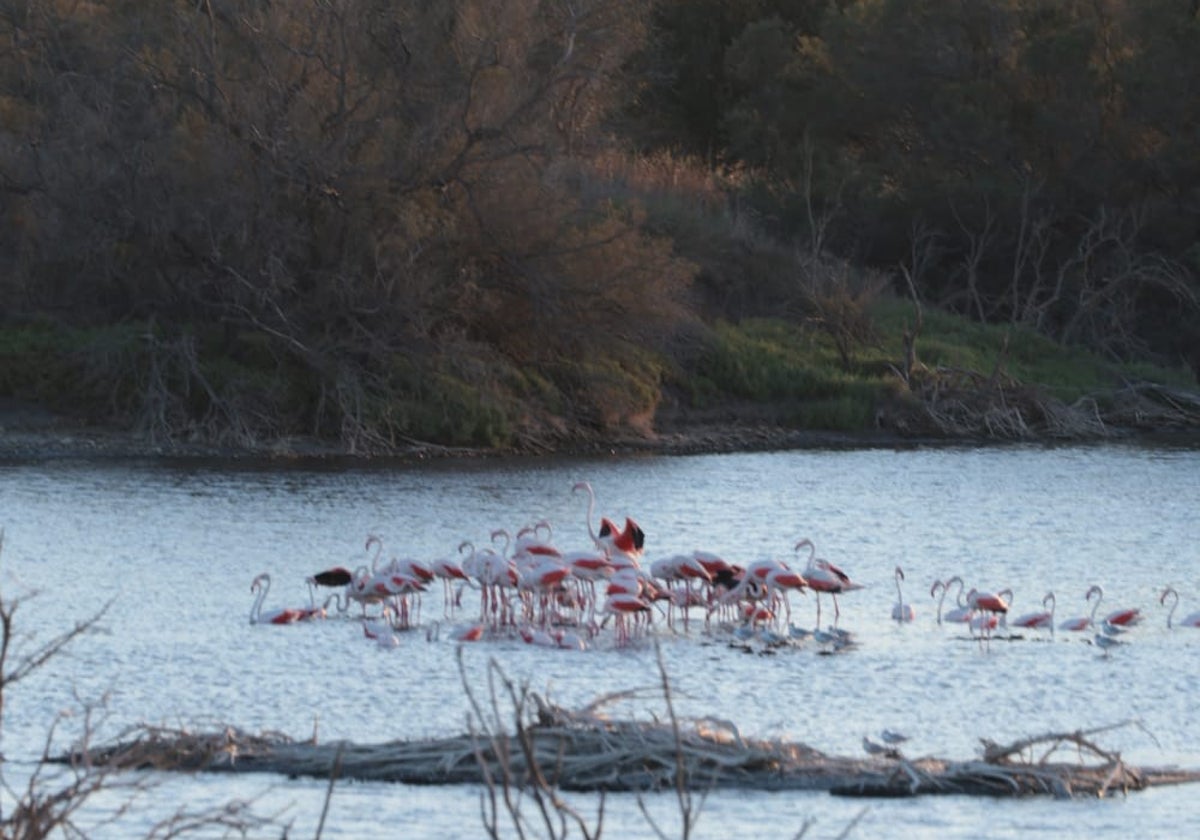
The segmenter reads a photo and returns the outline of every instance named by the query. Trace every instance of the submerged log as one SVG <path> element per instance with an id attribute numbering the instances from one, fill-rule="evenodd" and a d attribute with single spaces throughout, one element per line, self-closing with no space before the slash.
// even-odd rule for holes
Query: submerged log
<path id="1" fill-rule="evenodd" d="M 575 791 L 639 791 L 676 789 L 678 785 L 695 790 L 740 788 L 825 791 L 844 796 L 892 797 L 950 793 L 1010 797 L 1045 795 L 1060 797 L 1098 797 L 1160 785 L 1200 782 L 1200 771 L 1171 768 L 1134 768 L 1088 741 L 1086 733 L 1051 734 L 1023 740 L 1006 747 L 985 741 L 982 759 L 953 761 L 934 758 L 874 757 L 855 758 L 830 756 L 801 743 L 744 739 L 728 721 L 701 720 L 675 726 L 661 722 L 607 721 L 595 716 L 568 713 L 539 701 L 537 720 L 510 734 L 494 733 L 361 745 L 343 741 L 320 743 L 294 740 L 281 734 L 253 735 L 233 728 L 204 733 L 144 727 L 118 743 L 65 756 L 61 760 L 113 768 L 246 773 L 261 772 L 310 777 L 427 784 L 490 783 L 498 778 L 516 786 L 537 783 Z M 1048 762 L 1056 747 L 1068 743 L 1079 749 L 1080 761 Z M 1040 747 L 1048 750 L 1041 760 L 1014 760 Z"/>

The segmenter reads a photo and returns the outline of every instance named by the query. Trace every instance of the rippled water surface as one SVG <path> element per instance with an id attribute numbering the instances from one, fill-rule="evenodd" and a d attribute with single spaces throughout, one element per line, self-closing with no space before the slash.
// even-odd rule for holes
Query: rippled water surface
<path id="1" fill-rule="evenodd" d="M 135 723 L 198 726 L 221 724 L 367 742 L 463 733 L 467 708 L 452 644 L 409 632 L 393 650 L 365 641 L 359 623 L 344 618 L 290 627 L 250 626 L 250 579 L 266 570 L 274 581 L 268 607 L 305 603 L 304 577 L 324 567 L 365 563 L 365 535 L 380 534 L 390 555 L 449 556 L 463 539 L 483 543 L 492 530 L 548 519 L 562 548 L 588 547 L 584 499 L 570 488 L 584 478 L 596 488 L 598 514 L 636 518 L 647 533 L 647 558 L 702 548 L 742 563 L 769 556 L 792 559 L 792 546 L 803 536 L 867 587 L 843 598 L 841 624 L 861 641 L 856 650 L 827 657 L 811 644 L 785 648 L 768 657 L 745 652 L 694 626 L 688 636 L 657 632 L 681 715 L 731 719 L 744 735 L 794 738 L 826 752 L 857 755 L 862 737 L 893 727 L 912 735 L 910 753 L 969 759 L 983 736 L 1001 742 L 1049 731 L 1140 722 L 1097 737 L 1136 764 L 1200 766 L 1200 630 L 1168 629 L 1156 595 L 1168 583 L 1181 593 L 1180 615 L 1200 608 L 1200 450 L 1107 446 L 1102 447 L 822 451 L 676 457 L 465 462 L 396 467 L 258 467 L 245 464 L 57 461 L 0 463 L 0 525 L 5 529 L 1 574 L 6 598 L 37 592 L 18 611 L 18 629 L 44 640 L 111 602 L 99 634 L 85 638 L 6 697 L 3 751 L 12 770 L 36 755 L 56 711 L 108 695 L 102 737 Z M 858 801 L 819 794 L 713 793 L 694 836 L 791 837 L 809 820 L 808 837 L 833 837 L 857 819 L 850 836 L 1200 836 L 1200 788 L 1162 788 L 1106 801 L 991 801 L 959 797 Z M 1103 607 L 1140 606 L 1148 619 L 1107 657 L 1075 634 L 1030 634 L 983 649 L 958 628 L 936 624 L 929 584 L 956 573 L 980 588 L 1015 590 L 1014 613 L 1034 610 L 1048 590 L 1057 593 L 1059 620 L 1085 612 L 1084 592 L 1092 583 L 1104 587 Z M 655 652 L 648 643 L 617 650 L 603 640 L 592 650 L 571 653 L 498 640 L 464 648 L 469 680 L 478 681 L 489 658 L 565 707 L 580 706 L 609 692 L 656 683 Z M 336 790 L 324 836 L 481 837 L 477 789 L 345 783 Z M 265 811 L 283 811 L 297 838 L 314 835 L 325 792 L 321 782 L 249 775 L 236 778 L 173 776 L 118 829 L 98 829 L 95 836 L 130 836 L 187 801 L 195 806 L 254 796 Z M 638 837 L 649 832 L 633 798 L 617 796 L 606 803 L 606 834 Z M 918 616 L 911 626 L 890 621 L 898 564 Z M 793 598 L 793 622 L 810 628 L 816 620 L 812 598 Z M 673 799 L 652 796 L 648 806 L 671 834 Z M 628 715 L 662 714 L 661 701 L 644 698 L 619 709 Z M 421 619 L 441 618 L 440 596 L 430 593 Z"/>

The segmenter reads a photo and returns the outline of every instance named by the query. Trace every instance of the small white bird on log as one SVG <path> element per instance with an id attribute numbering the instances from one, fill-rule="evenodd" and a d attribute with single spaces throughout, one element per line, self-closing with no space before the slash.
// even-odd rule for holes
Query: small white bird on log
<path id="1" fill-rule="evenodd" d="M 909 741 L 909 736 L 903 734 L 889 729 L 884 729 L 881 733 L 881 738 L 886 744 L 895 745 Z"/>
<path id="2" fill-rule="evenodd" d="M 862 740 L 862 744 L 864 751 L 873 756 L 883 756 L 891 758 L 898 758 L 900 754 L 893 748 L 873 741 L 865 735 Z"/>

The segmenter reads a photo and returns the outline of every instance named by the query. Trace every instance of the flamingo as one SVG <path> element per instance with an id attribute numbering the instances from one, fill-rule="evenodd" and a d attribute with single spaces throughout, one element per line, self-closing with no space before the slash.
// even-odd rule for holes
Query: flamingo
<path id="1" fill-rule="evenodd" d="M 336 566 L 319 572 L 304 579 L 309 589 L 310 599 L 310 610 L 312 618 L 324 618 L 331 603 L 335 604 L 337 612 L 345 612 L 349 605 L 349 599 L 347 591 L 354 578 L 353 573 L 341 566 Z M 317 598 L 316 587 L 336 588 L 339 590 L 328 595 L 319 609 L 316 604 Z"/>
<path id="2" fill-rule="evenodd" d="M 900 566 L 896 566 L 895 571 L 895 578 L 898 597 L 898 601 L 893 607 L 892 614 L 892 618 L 899 622 L 912 622 L 915 618 L 915 611 L 912 605 L 904 603 L 901 587 L 901 583 L 904 579 L 904 572 Z"/>
<path id="3" fill-rule="evenodd" d="M 390 606 L 385 606 L 379 621 L 369 620 L 364 617 L 362 621 L 363 634 L 365 638 L 376 642 L 379 647 L 386 648 L 393 648 L 400 644 L 400 638 L 395 632 L 395 628 L 392 622 L 392 614 Z"/>
<path id="4" fill-rule="evenodd" d="M 808 585 L 806 578 L 801 574 L 791 569 L 784 561 L 774 558 L 765 558 L 751 563 L 745 568 L 740 583 L 720 597 L 723 602 L 728 603 L 744 595 L 752 600 L 770 600 L 771 604 L 775 605 L 782 601 L 789 625 L 791 616 L 788 592 L 793 591 L 804 592 Z"/>
<path id="5" fill-rule="evenodd" d="M 536 601 L 540 609 L 539 624 L 543 626 L 549 622 L 548 612 L 553 596 L 563 590 L 564 581 L 570 576 L 570 568 L 561 562 L 560 558 L 538 555 L 529 555 L 527 561 L 517 564 L 517 585 L 525 610 L 526 621 L 532 618 L 533 602 Z"/>
<path id="6" fill-rule="evenodd" d="M 292 608 L 282 608 L 263 612 L 262 607 L 270 588 L 271 582 L 269 574 L 265 572 L 255 577 L 251 585 L 251 592 L 256 595 L 249 616 L 249 623 L 254 624 L 288 624 L 303 620 L 307 610 Z"/>
<path id="7" fill-rule="evenodd" d="M 1114 610 L 1107 614 L 1103 621 L 1107 624 L 1118 627 L 1130 627 L 1139 624 L 1143 619 L 1140 609 L 1136 608 Z M 1102 601 L 1104 592 L 1101 587 L 1095 586 L 1098 595 L 1097 602 L 1097 606 Z"/>
<path id="8" fill-rule="evenodd" d="M 561 557 L 563 553 L 551 543 L 552 527 L 547 520 L 542 520 L 531 526 L 525 526 L 517 532 L 514 547 L 513 555 L 528 554 Z M 545 536 L 541 536 L 544 530 Z"/>
<path id="9" fill-rule="evenodd" d="M 605 615 L 604 623 L 609 617 L 613 617 L 615 622 L 618 646 L 626 644 L 630 638 L 630 630 L 626 625 L 626 619 L 633 621 L 636 630 L 640 616 L 645 616 L 647 621 L 652 605 L 635 595 L 621 592 L 610 594 L 605 603 L 602 611 Z"/>
<path id="10" fill-rule="evenodd" d="M 1054 628 L 1054 619 L 1056 599 L 1053 592 L 1048 592 L 1044 597 L 1042 603 L 1046 610 L 1027 613 L 1016 618 L 1009 622 L 1012 626 L 1031 629 L 1049 629 L 1053 636 Z"/>
<path id="11" fill-rule="evenodd" d="M 354 571 L 352 581 L 344 591 L 347 599 L 358 602 L 365 618 L 368 605 L 381 604 L 387 599 L 387 591 L 381 591 L 376 585 L 375 576 L 366 565 L 361 565 Z"/>
<path id="12" fill-rule="evenodd" d="M 340 566 L 336 566 L 319 572 L 306 579 L 315 586 L 334 587 L 340 587 L 349 584 L 353 578 L 352 572 L 344 567 Z"/>
<path id="13" fill-rule="evenodd" d="M 1059 629 L 1074 632 L 1081 632 L 1086 630 L 1094 624 L 1095 616 L 1101 600 L 1098 597 L 1089 615 L 1068 619 L 1059 624 Z M 1103 595 L 1100 586 L 1094 585 L 1087 590 L 1085 597 L 1085 601 L 1090 602 L 1093 595 Z"/>
<path id="14" fill-rule="evenodd" d="M 973 638 L 978 633 L 980 645 L 990 652 L 990 641 L 992 633 L 998 626 L 1000 622 L 999 614 L 991 612 L 975 612 L 968 622 L 968 627 Z"/>
<path id="15" fill-rule="evenodd" d="M 368 534 L 365 544 L 364 550 L 369 552 L 372 546 L 376 548 L 371 560 L 371 572 L 374 573 L 378 571 L 380 558 L 383 546 L 383 542 L 380 536 L 373 534 Z"/>
<path id="16" fill-rule="evenodd" d="M 443 601 L 444 615 L 448 616 L 461 605 L 462 588 L 469 578 L 459 562 L 447 557 L 441 557 L 434 560 L 431 565 L 434 575 L 443 581 Z"/>
<path id="17" fill-rule="evenodd" d="M 732 565 L 720 556 L 712 552 L 697 549 L 693 552 L 693 556 L 705 569 L 714 579 L 719 574 L 733 570 Z"/>
<path id="18" fill-rule="evenodd" d="M 817 625 L 820 626 L 820 596 L 822 592 L 830 594 L 835 607 L 835 626 L 840 615 L 840 611 L 836 595 L 863 588 L 863 585 L 852 581 L 848 574 L 834 564 L 815 556 L 815 545 L 806 537 L 795 544 L 794 549 L 797 553 L 803 547 L 809 548 L 809 555 L 806 567 L 802 574 L 808 585 L 815 592 L 817 603 Z"/>
<path id="19" fill-rule="evenodd" d="M 679 554 L 657 559 L 651 563 L 649 571 L 652 578 L 662 582 L 669 594 L 667 616 L 668 627 L 673 628 L 673 607 L 679 605 L 683 614 L 684 632 L 687 632 L 689 619 L 688 610 L 692 603 L 692 580 L 698 580 L 710 585 L 712 581 L 711 573 L 692 555 Z"/>
<path id="20" fill-rule="evenodd" d="M 939 580 L 935 580 L 930 589 L 930 598 L 938 598 L 938 604 L 936 614 L 936 622 L 940 625 L 942 622 L 942 608 L 947 590 L 945 583 Z"/>
<path id="21" fill-rule="evenodd" d="M 966 623 L 970 621 L 974 613 L 974 609 L 964 601 L 964 581 L 957 575 L 946 580 L 944 586 L 947 593 L 952 583 L 958 583 L 958 589 L 956 595 L 956 607 L 945 613 L 944 620 L 951 623 Z"/>
<path id="22" fill-rule="evenodd" d="M 1165 604 L 1166 600 L 1169 595 L 1173 595 L 1174 599 L 1169 611 L 1167 621 L 1167 629 L 1172 628 L 1172 619 L 1179 602 L 1179 594 L 1173 587 L 1167 586 L 1163 591 L 1160 597 L 1160 604 Z M 1178 623 L 1180 627 L 1200 628 L 1200 610 L 1189 614 Z"/>
<path id="23" fill-rule="evenodd" d="M 573 485 L 572 492 L 583 490 L 588 493 L 587 525 L 589 534 L 596 546 L 606 551 L 614 561 L 636 566 L 643 553 L 645 536 L 639 525 L 630 518 L 626 517 L 624 529 L 620 529 L 613 520 L 602 516 L 598 532 L 594 530 L 592 524 L 592 516 L 595 504 L 595 495 L 592 487 L 588 481 L 581 481 Z"/>
<path id="24" fill-rule="evenodd" d="M 475 624 L 453 629 L 449 634 L 449 638 L 454 641 L 465 642 L 471 642 L 478 641 L 483 637 L 484 631 L 484 626 L 479 623 Z"/>
<path id="25" fill-rule="evenodd" d="M 1007 614 L 1009 603 L 1003 596 L 1005 592 L 1010 592 L 1010 590 L 1005 590 L 999 593 L 981 592 L 973 588 L 968 593 L 966 597 L 967 604 L 977 611 L 982 611 L 992 613 L 998 616 Z"/>

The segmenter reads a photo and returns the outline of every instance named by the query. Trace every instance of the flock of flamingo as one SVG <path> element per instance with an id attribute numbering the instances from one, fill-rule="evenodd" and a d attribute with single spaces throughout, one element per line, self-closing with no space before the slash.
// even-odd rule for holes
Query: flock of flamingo
<path id="1" fill-rule="evenodd" d="M 757 640 L 771 646 L 812 638 L 836 651 L 855 645 L 852 634 L 839 628 L 839 596 L 864 587 L 836 565 L 819 557 L 810 539 L 800 539 L 794 546 L 795 562 L 767 558 L 742 566 L 703 550 L 647 561 L 644 555 L 645 534 L 635 521 L 627 517 L 623 526 L 604 516 L 592 527 L 595 494 L 589 482 L 578 482 L 571 491 L 587 493 L 586 525 L 591 544 L 587 549 L 564 551 L 554 544 L 552 526 L 544 521 L 518 529 L 513 535 L 503 528 L 490 533 L 490 545 L 478 547 L 466 540 L 459 545 L 457 557 L 427 562 L 409 558 L 383 559 L 383 541 L 377 534 L 366 537 L 367 561 L 352 571 L 340 565 L 308 576 L 309 606 L 264 610 L 272 579 L 264 572 L 252 580 L 251 624 L 288 624 L 323 619 L 333 610 L 344 615 L 357 605 L 365 637 L 387 647 L 399 644 L 399 633 L 420 626 L 421 597 L 441 584 L 443 617 L 425 626 L 427 639 L 440 638 L 442 621 L 459 620 L 465 590 L 478 591 L 479 616 L 452 625 L 447 634 L 453 641 L 476 641 L 486 638 L 516 638 L 545 647 L 586 649 L 611 625 L 618 647 L 650 631 L 658 618 L 670 629 L 688 631 L 693 614 L 700 611 L 706 629 L 715 623 L 741 641 Z M 979 641 L 989 643 L 994 632 L 1008 627 L 1033 630 L 1095 631 L 1093 642 L 1105 650 L 1120 643 L 1119 635 L 1144 619 L 1140 609 L 1118 609 L 1097 618 L 1104 590 L 1094 585 L 1084 594 L 1090 613 L 1055 624 L 1055 594 L 1047 592 L 1040 611 L 1010 617 L 1013 594 L 1010 588 L 993 592 L 967 588 L 960 576 L 933 583 L 929 597 L 936 599 L 936 622 L 962 622 Z M 793 624 L 789 595 L 810 592 L 816 597 L 816 629 L 808 631 Z M 904 570 L 895 567 L 896 600 L 891 619 L 903 623 L 915 621 L 917 610 L 903 595 Z M 831 596 L 834 623 L 821 629 L 821 597 Z M 1167 623 L 1170 628 L 1180 595 L 1168 586 L 1159 599 L 1163 605 L 1172 599 Z M 1200 627 L 1200 609 L 1181 620 L 1179 626 Z M 946 597 L 956 585 L 954 607 L 944 611 Z"/>

